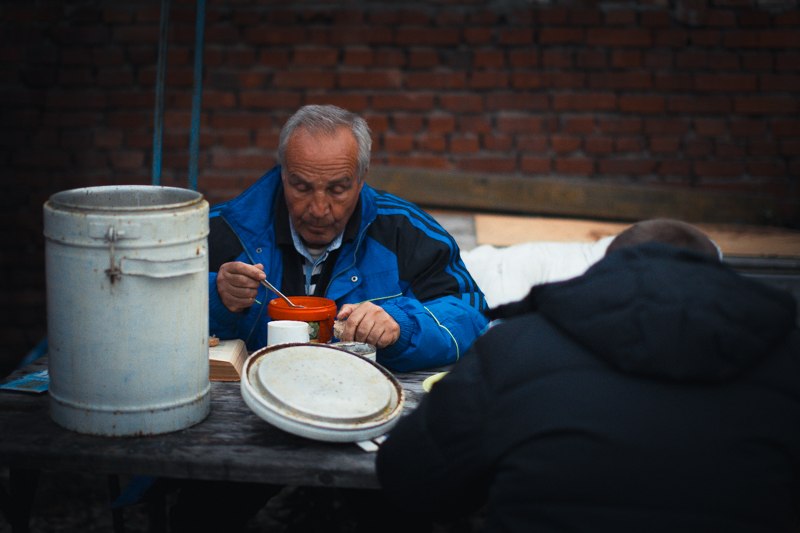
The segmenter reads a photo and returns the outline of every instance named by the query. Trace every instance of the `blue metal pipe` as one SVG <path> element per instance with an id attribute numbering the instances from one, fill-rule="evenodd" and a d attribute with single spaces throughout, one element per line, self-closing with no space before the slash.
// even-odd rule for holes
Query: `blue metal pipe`
<path id="1" fill-rule="evenodd" d="M 162 155 L 163 122 L 164 108 L 164 95 L 165 75 L 167 59 L 168 31 L 169 22 L 170 0 L 162 0 L 160 25 L 158 59 L 156 86 L 156 96 L 154 118 L 153 149 L 152 168 L 151 177 L 153 185 L 160 185 L 161 181 Z"/>
<path id="2" fill-rule="evenodd" d="M 195 36 L 194 79 L 190 136 L 189 181 L 189 187 L 193 190 L 197 190 L 198 184 L 198 167 L 200 124 L 200 113 L 202 97 L 202 78 L 204 35 L 205 0 L 197 0 L 197 6 Z"/>

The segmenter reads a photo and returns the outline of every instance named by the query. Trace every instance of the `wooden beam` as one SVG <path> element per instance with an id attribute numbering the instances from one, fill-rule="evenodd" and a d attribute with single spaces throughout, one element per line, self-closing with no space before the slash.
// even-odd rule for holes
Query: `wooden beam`
<path id="1" fill-rule="evenodd" d="M 753 195 L 716 192 L 696 189 L 637 184 L 610 183 L 588 179 L 521 177 L 389 167 L 374 167 L 369 170 L 368 181 L 372 186 L 391 192 L 425 207 L 481 211 L 485 212 L 587 218 L 602 220 L 633 221 L 657 217 L 675 218 L 691 222 L 787 225 L 800 221 L 800 199 L 790 198 L 781 200 Z"/>

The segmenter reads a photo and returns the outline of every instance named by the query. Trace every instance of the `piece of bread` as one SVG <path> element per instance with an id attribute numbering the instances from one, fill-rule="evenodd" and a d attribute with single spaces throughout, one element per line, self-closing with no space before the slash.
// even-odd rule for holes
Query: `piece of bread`
<path id="1" fill-rule="evenodd" d="M 335 320 L 333 326 L 333 334 L 337 339 L 341 339 L 342 334 L 344 333 L 345 325 L 345 321 L 341 320 Z"/>

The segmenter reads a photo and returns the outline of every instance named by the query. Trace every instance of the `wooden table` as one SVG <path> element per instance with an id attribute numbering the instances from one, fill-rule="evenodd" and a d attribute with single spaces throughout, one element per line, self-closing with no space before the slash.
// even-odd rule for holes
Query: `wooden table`
<path id="1" fill-rule="evenodd" d="M 47 470 L 86 472 L 113 475 L 140 475 L 167 478 L 257 482 L 286 485 L 361 488 L 379 488 L 375 468 L 375 453 L 366 452 L 354 443 L 330 443 L 315 441 L 287 433 L 267 423 L 250 410 L 241 397 L 239 382 L 211 382 L 211 408 L 209 416 L 198 424 L 176 432 L 146 437 L 107 437 L 81 434 L 61 427 L 50 419 L 48 395 L 0 390 L 0 466 L 10 467 L 11 473 Z M 423 394 L 421 382 L 437 370 L 396 375 L 406 391 L 405 415 L 415 408 Z M 43 357 L 31 365 L 7 377 L 6 381 L 47 367 L 47 358 Z M 14 494 L 4 496 L 16 505 L 33 494 Z M 19 492 L 31 492 L 28 487 Z"/>

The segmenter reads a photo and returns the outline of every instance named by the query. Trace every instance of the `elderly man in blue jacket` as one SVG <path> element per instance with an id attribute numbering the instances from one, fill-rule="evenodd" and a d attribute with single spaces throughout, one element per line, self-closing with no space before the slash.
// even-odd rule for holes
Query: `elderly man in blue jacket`
<path id="1" fill-rule="evenodd" d="M 251 350 L 265 346 L 269 317 L 265 306 L 273 296 L 259 283 L 266 278 L 286 295 L 316 295 L 334 299 L 338 308 L 337 320 L 346 320 L 340 339 L 366 342 L 377 346 L 377 361 L 398 372 L 454 364 L 486 326 L 484 296 L 462 262 L 456 241 L 432 218 L 416 206 L 393 195 L 375 190 L 366 183 L 371 147 L 370 131 L 364 119 L 337 106 L 304 106 L 289 119 L 281 131 L 278 152 L 279 164 L 236 198 L 212 208 L 210 223 L 210 332 L 222 338 L 242 338 Z"/>

